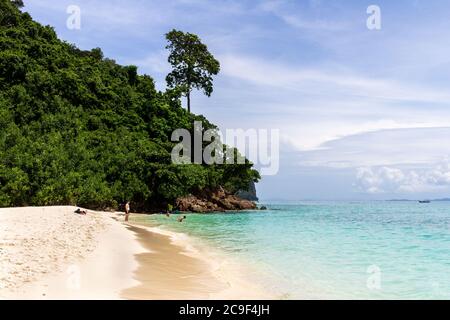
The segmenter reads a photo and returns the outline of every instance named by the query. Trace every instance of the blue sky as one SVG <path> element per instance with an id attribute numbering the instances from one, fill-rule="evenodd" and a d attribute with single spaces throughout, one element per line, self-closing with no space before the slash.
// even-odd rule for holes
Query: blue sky
<path id="1" fill-rule="evenodd" d="M 215 91 L 209 99 L 197 93 L 193 98 L 192 112 L 203 114 L 222 128 L 280 128 L 281 144 L 280 172 L 275 176 L 264 177 L 257 187 L 261 200 L 430 198 L 450 196 L 450 89 L 450 3 L 444 0 L 354 1 L 343 0 L 253 1 L 234 0 L 222 1 L 191 0 L 157 1 L 129 0 L 125 1 L 75 0 L 25 0 L 25 8 L 37 21 L 54 26 L 60 37 L 85 49 L 101 47 L 106 56 L 120 63 L 137 65 L 141 73 L 146 73 L 155 78 L 158 88 L 164 91 L 164 79 L 169 69 L 164 34 L 174 28 L 198 34 L 221 62 L 222 71 L 215 81 Z M 366 27 L 367 7 L 374 4 L 381 8 L 381 30 L 370 30 Z M 78 5 L 81 10 L 81 30 L 69 30 L 66 26 L 68 5 Z"/>

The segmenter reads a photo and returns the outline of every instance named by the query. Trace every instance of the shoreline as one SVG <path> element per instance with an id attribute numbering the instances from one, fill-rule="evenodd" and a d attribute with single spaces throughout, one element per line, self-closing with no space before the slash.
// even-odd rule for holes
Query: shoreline
<path id="1" fill-rule="evenodd" d="M 171 299 L 269 299 L 273 297 L 245 279 L 245 275 L 226 269 L 189 247 L 189 242 L 179 234 L 165 231 L 131 222 L 124 224 L 122 214 L 88 210 L 88 215 L 82 216 L 73 213 L 77 207 L 65 206 L 47 207 L 6 208 L 0 210 L 0 299 Z"/>
<path id="2" fill-rule="evenodd" d="M 260 300 L 275 299 L 275 295 L 268 293 L 262 286 L 255 284 L 248 279 L 248 273 L 243 271 L 240 265 L 238 266 L 230 264 L 231 258 L 224 255 L 212 255 L 217 250 L 208 246 L 199 250 L 197 243 L 193 244 L 191 237 L 181 233 L 141 223 L 130 222 L 129 228 L 136 233 L 141 244 L 151 251 L 137 255 L 139 267 L 135 274 L 140 285 L 128 289 L 123 292 L 124 297 L 136 299 L 184 299 L 188 300 L 211 299 L 218 299 L 222 300 L 229 299 L 241 300 L 246 299 L 256 299 Z M 164 286 L 160 285 L 164 282 Z"/>

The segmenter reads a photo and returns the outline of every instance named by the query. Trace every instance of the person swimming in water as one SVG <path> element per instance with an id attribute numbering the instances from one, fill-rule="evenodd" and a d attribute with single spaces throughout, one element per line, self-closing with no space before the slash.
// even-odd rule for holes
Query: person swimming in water
<path id="1" fill-rule="evenodd" d="M 170 204 L 168 204 L 167 207 L 166 214 L 165 212 L 166 217 L 170 217 L 171 212 L 172 214 L 173 206 Z"/>
<path id="2" fill-rule="evenodd" d="M 179 223 L 180 222 L 184 222 L 182 221 L 186 219 L 186 216 L 185 215 L 177 219 Z"/>

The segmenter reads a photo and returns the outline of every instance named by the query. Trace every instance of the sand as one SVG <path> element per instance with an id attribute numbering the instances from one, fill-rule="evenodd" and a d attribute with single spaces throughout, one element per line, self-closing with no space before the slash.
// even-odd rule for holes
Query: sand
<path id="1" fill-rule="evenodd" d="M 242 272 L 233 265 L 228 265 L 223 257 L 214 256 L 203 251 L 201 252 L 191 246 L 189 239 L 176 233 L 164 231 L 160 229 L 138 225 L 129 227 L 137 236 L 140 243 L 148 250 L 136 256 L 140 266 L 136 271 L 136 278 L 140 282 L 138 286 L 132 287 L 122 292 L 123 299 L 219 299 L 223 300 L 232 299 L 270 299 L 275 298 L 260 286 L 254 284 L 246 279 L 246 273 Z"/>
<path id="2" fill-rule="evenodd" d="M 87 215 L 74 214 L 76 207 L 34 207 L 32 208 L 22 208 L 0 209 L 0 298 L 49 299 L 119 299 L 121 290 L 136 284 L 132 274 L 137 266 L 135 255 L 143 250 L 132 234 L 114 219 L 116 214 L 88 211 Z"/>
<path id="3" fill-rule="evenodd" d="M 190 249 L 186 241 L 177 241 L 177 235 L 173 233 L 165 233 L 157 229 L 123 222 L 123 216 L 117 213 L 111 213 L 88 211 L 87 215 L 74 214 L 76 207 L 62 206 L 60 207 L 33 207 L 0 209 L 0 299 L 264 299 L 272 297 L 259 287 L 249 281 L 235 269 L 227 269 Z"/>

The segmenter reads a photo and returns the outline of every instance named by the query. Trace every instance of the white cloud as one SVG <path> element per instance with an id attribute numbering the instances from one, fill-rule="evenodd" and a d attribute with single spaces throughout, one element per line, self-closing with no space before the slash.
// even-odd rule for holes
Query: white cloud
<path id="1" fill-rule="evenodd" d="M 320 66 L 307 68 L 296 65 L 289 65 L 256 57 L 229 54 L 218 57 L 222 64 L 222 75 L 230 79 L 232 83 L 238 83 L 239 87 L 232 92 L 226 92 L 218 98 L 228 100 L 230 105 L 237 104 L 254 113 L 253 121 L 269 122 L 271 127 L 280 128 L 283 141 L 299 151 L 323 149 L 329 147 L 323 144 L 350 136 L 390 129 L 429 128 L 450 127 L 450 113 L 448 107 L 450 97 L 449 93 L 431 88 L 423 85 L 382 78 L 374 78 L 364 74 L 358 74 L 341 67 Z M 266 113 L 270 113 L 270 119 L 261 117 Z M 238 123 L 235 118 L 232 123 Z M 322 162 L 328 160 L 322 157 Z M 420 104 L 421 108 L 416 107 Z"/>
<path id="2" fill-rule="evenodd" d="M 135 27 L 146 21 L 151 21 L 155 24 L 164 22 L 164 17 L 154 11 L 148 10 L 142 10 L 141 8 L 119 0 L 114 0 L 105 2 L 80 0 L 75 4 L 81 8 L 82 21 L 88 21 L 98 29 L 114 29 L 133 26 Z M 67 6 L 74 4 L 71 0 L 54 1 L 44 0 L 35 0 L 31 3 L 25 2 L 25 10 L 38 8 L 50 11 L 62 17 L 67 17 L 66 10 Z"/>
<path id="3" fill-rule="evenodd" d="M 442 163 L 428 173 L 427 178 L 428 183 L 439 186 L 440 185 L 442 186 L 450 184 L 450 164 L 448 163 Z"/>
<path id="4" fill-rule="evenodd" d="M 276 0 L 278 1 L 269 0 L 271 1 L 266 1 L 261 5 L 261 9 L 272 14 L 291 27 L 311 31 L 324 31 L 326 32 L 347 30 L 350 25 L 348 22 L 340 20 L 333 20 L 328 17 L 326 19 L 312 18 L 305 15 L 301 15 L 301 12 L 292 10 L 286 1 Z M 312 0 L 308 2 L 311 9 L 318 9 L 321 5 L 319 0 Z"/>
<path id="5" fill-rule="evenodd" d="M 321 126 L 310 126 L 306 124 L 301 127 L 284 127 L 282 137 L 283 141 L 298 151 L 313 151 L 328 150 L 337 152 L 342 151 L 342 141 L 348 141 L 357 136 L 361 136 L 372 133 L 379 133 L 385 130 L 402 129 L 421 129 L 445 127 L 450 125 L 450 121 L 440 120 L 424 122 L 411 120 L 411 122 L 406 121 L 400 122 L 390 119 L 384 119 L 368 121 L 357 123 L 351 120 L 341 120 L 337 119 L 336 121 L 322 121 Z M 368 146 L 364 146 L 365 141 L 361 141 L 358 145 L 359 151 L 368 149 Z M 346 147 L 354 148 L 352 151 L 346 150 L 352 152 L 358 151 L 354 143 Z M 322 162 L 330 160 L 330 157 L 324 157 Z M 344 157 L 348 155 L 348 152 L 340 155 Z M 399 140 L 399 145 L 404 142 Z M 405 136 L 405 141 L 409 138 Z M 397 141 L 391 141 L 392 144 Z M 381 141 L 380 137 L 377 141 Z"/>
<path id="6" fill-rule="evenodd" d="M 358 189 L 371 194 L 382 193 L 406 193 L 431 192 L 450 187 L 450 164 L 447 162 L 437 164 L 434 168 L 428 169 L 403 169 L 392 167 L 379 167 L 375 168 L 369 167 L 363 167 L 357 169 L 356 177 Z"/>
<path id="7" fill-rule="evenodd" d="M 337 68 L 329 66 L 303 68 L 299 66 L 282 64 L 275 61 L 268 61 L 260 58 L 240 55 L 224 55 L 219 57 L 222 64 L 222 72 L 227 76 L 250 82 L 257 85 L 288 89 L 321 96 L 336 97 L 348 96 L 387 100 L 438 103 L 448 103 L 450 99 L 450 94 L 444 91 L 431 89 L 421 85 L 416 85 L 409 83 L 402 83 L 391 79 L 377 78 L 352 72 L 341 67 Z"/>
<path id="8" fill-rule="evenodd" d="M 314 150 L 306 151 L 301 152 L 297 162 L 302 166 L 330 167 L 341 167 L 354 168 L 358 167 L 395 166 L 414 165 L 417 167 L 424 167 L 428 164 L 433 164 L 441 161 L 450 155 L 450 127 L 443 127 L 441 128 L 420 128 L 398 129 L 383 130 L 348 136 L 340 139 L 333 140 L 321 145 L 321 147 Z"/>

